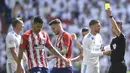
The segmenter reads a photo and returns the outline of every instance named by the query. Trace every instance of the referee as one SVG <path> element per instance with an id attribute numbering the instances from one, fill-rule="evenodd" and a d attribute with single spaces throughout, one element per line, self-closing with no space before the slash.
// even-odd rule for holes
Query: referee
<path id="1" fill-rule="evenodd" d="M 110 7 L 108 10 L 108 15 L 111 21 L 112 25 L 112 31 L 113 33 L 116 37 L 113 38 L 110 45 L 112 51 L 111 56 L 111 65 L 109 71 L 109 73 L 126 73 L 127 68 L 126 67 L 125 63 L 124 58 L 125 51 L 126 41 L 125 37 L 121 31 L 122 29 L 122 22 L 115 21 L 115 20 L 112 15 Z"/>

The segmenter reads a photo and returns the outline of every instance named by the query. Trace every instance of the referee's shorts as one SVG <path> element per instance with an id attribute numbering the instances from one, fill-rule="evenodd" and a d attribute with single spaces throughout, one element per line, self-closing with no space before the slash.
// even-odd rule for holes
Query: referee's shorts
<path id="1" fill-rule="evenodd" d="M 120 62 L 115 62 L 111 64 L 109 71 L 109 73 L 126 73 L 127 69 L 127 68 L 124 61 Z"/>

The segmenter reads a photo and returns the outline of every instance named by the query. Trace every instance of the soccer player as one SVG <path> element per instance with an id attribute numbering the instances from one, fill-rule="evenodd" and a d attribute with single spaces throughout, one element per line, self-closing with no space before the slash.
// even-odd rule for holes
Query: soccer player
<path id="1" fill-rule="evenodd" d="M 83 39 L 84 37 L 88 32 L 89 34 L 89 28 L 86 27 L 82 29 L 82 33 Z"/>
<path id="2" fill-rule="evenodd" d="M 68 63 L 69 60 L 68 60 L 57 51 L 52 45 L 49 38 L 48 34 L 44 31 L 42 30 L 43 24 L 43 20 L 39 17 L 35 17 L 33 20 L 32 29 L 31 29 L 27 31 L 22 35 L 22 39 L 21 41 L 19 54 L 17 64 L 18 65 L 16 73 L 23 73 L 24 69 L 22 67 L 20 63 L 21 63 L 21 59 L 24 51 L 25 52 L 26 51 L 27 56 L 28 60 L 28 64 L 29 70 L 30 73 L 49 73 L 47 59 L 45 53 L 46 53 L 45 51 L 45 47 L 46 47 L 54 54 L 58 56 L 64 61 L 66 62 L 64 63 Z"/>
<path id="3" fill-rule="evenodd" d="M 112 24 L 112 31 L 115 36 L 112 40 L 110 46 L 112 51 L 111 56 L 111 65 L 109 71 L 109 73 L 126 73 L 126 69 L 127 71 L 126 67 L 124 57 L 125 52 L 126 40 L 124 35 L 121 30 L 122 30 L 122 22 L 115 21 L 115 20 L 112 15 L 111 10 L 109 7 L 108 11 L 108 15 Z"/>
<path id="4" fill-rule="evenodd" d="M 74 42 L 80 51 L 80 55 L 76 57 L 71 59 L 71 61 L 76 62 L 74 61 L 79 61 L 83 59 L 83 53 L 82 55 L 83 49 L 82 45 L 78 42 L 76 34 L 72 33 L 74 34 L 71 35 L 74 41 Z M 88 34 L 89 33 L 89 29 L 87 28 L 83 28 L 82 31 L 82 35 L 84 39 L 84 36 Z M 83 66 L 85 65 L 81 65 L 81 73 L 83 73 Z"/>
<path id="5" fill-rule="evenodd" d="M 20 18 L 15 18 L 12 22 L 13 30 L 8 33 L 6 37 L 6 50 L 7 58 L 6 69 L 7 73 L 14 73 L 16 71 L 17 67 L 17 63 L 16 63 L 18 59 L 19 46 L 20 46 L 21 35 L 19 34 L 22 30 L 24 25 L 22 20 L 18 19 Z"/>
<path id="6" fill-rule="evenodd" d="M 72 33 L 71 35 L 74 41 L 74 42 L 80 51 L 81 54 L 82 52 L 82 46 L 77 39 L 77 37 L 75 33 Z M 84 39 L 84 37 L 88 32 L 89 34 L 89 30 L 86 26 L 86 28 L 83 28 L 82 31 L 82 36 Z"/>
<path id="7" fill-rule="evenodd" d="M 56 43 L 55 41 L 56 45 L 56 49 L 63 55 L 65 56 L 63 57 L 70 58 L 71 57 L 72 51 L 72 39 L 71 35 L 67 32 L 63 30 L 62 23 L 59 19 L 55 19 L 53 20 L 48 24 L 50 25 L 52 30 L 55 34 L 57 36 L 56 39 Z M 56 57 L 56 62 L 51 72 L 52 73 L 73 73 L 72 69 L 71 65 L 72 67 L 71 63 L 66 64 L 65 61 L 61 60 L 63 59 L 57 58 Z"/>
<path id="8" fill-rule="evenodd" d="M 99 73 L 99 57 L 103 55 L 110 55 L 111 53 L 111 51 L 101 51 L 102 42 L 102 38 L 99 33 L 100 31 L 100 22 L 97 20 L 91 20 L 89 24 L 90 30 L 91 30 L 88 34 L 84 36 L 84 38 L 82 42 L 83 46 L 83 56 L 82 69 L 81 73 Z"/>

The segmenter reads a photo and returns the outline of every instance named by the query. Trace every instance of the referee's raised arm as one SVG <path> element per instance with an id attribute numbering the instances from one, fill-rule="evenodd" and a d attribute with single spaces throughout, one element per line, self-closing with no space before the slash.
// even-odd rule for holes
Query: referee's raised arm
<path id="1" fill-rule="evenodd" d="M 112 11 L 109 7 L 107 11 L 108 13 L 108 15 L 110 19 L 112 26 L 113 29 L 112 30 L 115 34 L 115 35 L 119 37 L 121 33 L 121 31 L 118 26 L 113 16 L 112 15 Z"/>

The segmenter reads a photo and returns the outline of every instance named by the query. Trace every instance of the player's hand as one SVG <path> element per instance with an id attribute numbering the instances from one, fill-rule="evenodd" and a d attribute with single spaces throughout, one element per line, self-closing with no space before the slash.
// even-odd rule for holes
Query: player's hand
<path id="1" fill-rule="evenodd" d="M 104 48 L 101 48 L 101 51 L 105 51 Z"/>
<path id="2" fill-rule="evenodd" d="M 103 54 L 106 55 L 110 56 L 112 52 L 111 50 L 107 51 L 103 51 Z"/>
<path id="3" fill-rule="evenodd" d="M 20 63 L 17 67 L 17 69 L 15 73 L 24 73 L 24 70 L 22 66 L 21 65 Z"/>
<path id="4" fill-rule="evenodd" d="M 77 37 L 75 33 L 72 33 L 71 35 L 73 39 L 77 39 Z"/>
<path id="5" fill-rule="evenodd" d="M 108 15 L 108 16 L 112 16 L 112 11 L 109 7 L 107 11 Z"/>
<path id="6" fill-rule="evenodd" d="M 66 65 L 68 68 L 71 64 L 71 60 L 69 59 L 67 59 L 66 64 Z"/>

